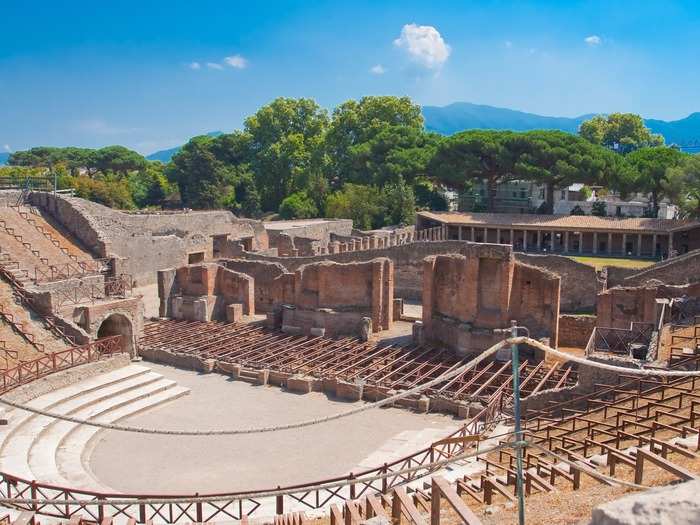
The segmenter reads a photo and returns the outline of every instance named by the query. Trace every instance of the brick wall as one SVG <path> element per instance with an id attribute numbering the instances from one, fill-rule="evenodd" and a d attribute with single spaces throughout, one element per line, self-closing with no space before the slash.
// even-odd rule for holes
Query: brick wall
<path id="1" fill-rule="evenodd" d="M 596 317 L 592 315 L 560 315 L 558 331 L 559 346 L 581 348 L 585 348 L 587 344 L 593 329 L 596 324 Z"/>
<path id="2" fill-rule="evenodd" d="M 426 258 L 424 262 L 423 281 L 423 330 L 425 339 L 441 342 L 462 352 L 470 352 L 484 349 L 503 337 L 499 334 L 494 334 L 494 329 L 507 328 L 512 318 L 528 328 L 535 338 L 548 337 L 553 345 L 557 345 L 560 283 L 560 276 L 545 270 L 515 262 L 509 246 L 501 245 L 469 244 L 465 255 L 439 255 Z"/>
<path id="3" fill-rule="evenodd" d="M 597 293 L 603 289 L 603 283 L 599 278 L 594 267 L 575 261 L 567 257 L 556 255 L 537 255 L 516 253 L 515 257 L 517 261 L 553 272 L 561 277 L 561 289 L 560 308 L 562 312 L 571 313 L 595 312 Z"/>

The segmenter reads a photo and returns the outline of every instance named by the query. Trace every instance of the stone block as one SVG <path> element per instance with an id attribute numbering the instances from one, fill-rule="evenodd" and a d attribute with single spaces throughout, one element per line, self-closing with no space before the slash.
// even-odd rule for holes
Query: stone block
<path id="1" fill-rule="evenodd" d="M 233 303 L 226 306 L 226 319 L 228 323 L 232 323 L 241 322 L 243 319 L 243 305 L 240 303 Z"/>
<path id="2" fill-rule="evenodd" d="M 351 401 L 358 401 L 362 399 L 363 391 L 363 387 L 361 384 L 357 384 L 344 381 L 338 380 L 336 387 L 336 397 L 346 400 Z"/>
<path id="3" fill-rule="evenodd" d="M 256 371 L 256 383 L 260 385 L 267 385 L 268 383 L 269 377 L 269 373 L 270 373 L 269 369 L 262 369 Z"/>
<path id="4" fill-rule="evenodd" d="M 281 330 L 285 333 L 291 335 L 300 335 L 302 332 L 302 328 L 298 326 L 286 325 L 282 325 Z"/>
<path id="5" fill-rule="evenodd" d="M 208 303 L 206 298 L 199 298 L 192 301 L 193 320 L 198 321 L 209 321 Z"/>
<path id="6" fill-rule="evenodd" d="M 268 384 L 279 386 L 284 386 L 292 375 L 291 373 L 271 370 L 269 370 L 268 377 Z"/>
<path id="7" fill-rule="evenodd" d="M 424 325 L 422 321 L 415 321 L 412 326 L 412 336 L 414 344 L 423 344 L 425 340 L 424 329 Z"/>
<path id="8" fill-rule="evenodd" d="M 325 332 L 326 332 L 325 328 L 319 327 L 311 327 L 309 331 L 310 335 L 316 337 L 321 337 L 325 336 Z"/>
<path id="9" fill-rule="evenodd" d="M 295 375 L 288 378 L 286 384 L 288 390 L 292 392 L 303 394 L 309 393 L 313 390 L 313 386 L 314 378 L 306 376 Z"/>
<path id="10" fill-rule="evenodd" d="M 417 401 L 416 405 L 415 410 L 420 413 L 426 413 L 429 411 L 430 407 L 430 399 L 426 396 L 421 396 Z"/>

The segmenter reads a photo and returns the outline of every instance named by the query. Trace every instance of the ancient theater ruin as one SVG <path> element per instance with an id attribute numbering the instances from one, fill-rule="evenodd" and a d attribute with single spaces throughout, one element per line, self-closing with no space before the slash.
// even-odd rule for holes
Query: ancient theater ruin
<path id="1" fill-rule="evenodd" d="M 648 234 L 616 219 L 596 219 L 593 230 L 568 231 L 568 222 L 542 229 L 539 222 L 484 224 L 487 216 L 423 214 L 414 225 L 361 232 L 348 220 L 261 221 L 239 218 L 227 211 L 120 211 L 54 192 L 0 191 L 0 364 L 2 375 L 0 442 L 0 492 L 8 522 L 76 523 L 391 523 L 515 523 L 517 450 L 523 450 L 525 511 L 535 516 L 544 511 L 590 516 L 592 508 L 635 490 L 691 480 L 700 474 L 700 381 L 700 250 L 676 253 L 641 270 L 609 266 L 597 269 L 566 256 L 589 245 L 597 250 L 604 231 L 625 245 L 630 235 L 638 255 L 659 256 L 655 243 L 695 242 L 700 224 L 660 222 Z M 514 375 L 519 381 L 524 442 L 514 443 Z M 543 250 L 557 241 L 560 251 Z"/>

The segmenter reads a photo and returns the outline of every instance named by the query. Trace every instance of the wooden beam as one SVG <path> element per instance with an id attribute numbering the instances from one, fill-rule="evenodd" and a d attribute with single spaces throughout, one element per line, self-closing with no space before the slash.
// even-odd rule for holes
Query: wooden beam
<path id="1" fill-rule="evenodd" d="M 469 508 L 459 496 L 451 485 L 441 476 L 436 476 L 432 478 L 431 504 L 431 525 L 440 525 L 440 502 L 441 496 L 444 496 L 448 503 L 457 514 L 464 524 L 469 525 L 481 525 L 481 521 L 477 517 Z"/>

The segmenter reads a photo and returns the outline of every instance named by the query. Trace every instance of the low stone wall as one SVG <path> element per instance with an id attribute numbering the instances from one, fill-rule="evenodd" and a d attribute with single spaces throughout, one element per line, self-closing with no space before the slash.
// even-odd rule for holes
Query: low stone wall
<path id="1" fill-rule="evenodd" d="M 418 241 L 413 243 L 370 250 L 355 251 L 305 257 L 278 257 L 249 252 L 242 253 L 238 258 L 278 263 L 291 272 L 306 264 L 315 262 L 328 261 L 343 263 L 367 261 L 377 257 L 386 257 L 392 260 L 394 265 L 395 296 L 407 299 L 419 300 L 422 296 L 423 266 L 423 259 L 431 255 L 456 253 L 461 254 L 466 253 L 467 247 L 472 244 L 465 241 Z"/>
<path id="2" fill-rule="evenodd" d="M 43 395 L 98 375 L 124 367 L 130 364 L 130 355 L 123 353 L 102 360 L 85 364 L 48 375 L 26 384 L 18 387 L 3 395 L 5 399 L 18 403 L 24 403 Z"/>
<path id="3" fill-rule="evenodd" d="M 579 348 L 585 348 L 592 332 L 596 324 L 596 316 L 590 315 L 560 315 L 559 320 L 559 346 Z"/>
<path id="4" fill-rule="evenodd" d="M 31 200 L 33 204 L 46 210 L 68 231 L 99 257 L 115 257 L 123 259 L 120 263 L 120 272 L 132 275 L 135 287 L 156 283 L 156 271 L 162 268 L 177 267 L 188 264 L 190 255 L 199 254 L 206 259 L 213 258 L 214 238 L 251 239 L 249 249 L 267 249 L 267 235 L 261 222 L 238 218 L 228 211 L 194 211 L 178 213 L 128 213 L 112 209 L 90 201 L 42 192 L 31 193 Z"/>
<path id="5" fill-rule="evenodd" d="M 666 284 L 673 284 L 677 285 L 690 283 L 700 281 L 700 249 L 686 254 L 666 260 L 643 270 L 625 276 L 619 284 L 623 286 L 639 286 L 653 280 L 661 281 Z"/>
<path id="6" fill-rule="evenodd" d="M 594 267 L 575 261 L 568 257 L 557 255 L 538 255 L 519 253 L 515 253 L 515 260 L 529 265 L 548 270 L 560 276 L 561 282 L 560 311 L 566 313 L 587 313 L 595 311 L 597 295 L 604 287 L 604 283 L 600 280 Z"/>

